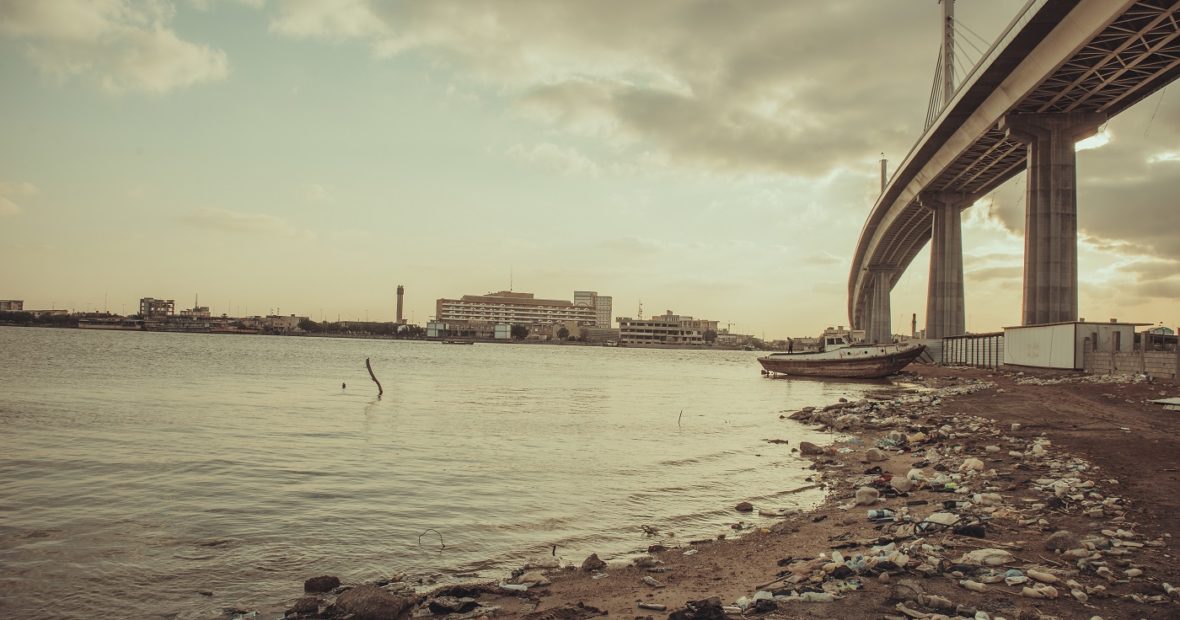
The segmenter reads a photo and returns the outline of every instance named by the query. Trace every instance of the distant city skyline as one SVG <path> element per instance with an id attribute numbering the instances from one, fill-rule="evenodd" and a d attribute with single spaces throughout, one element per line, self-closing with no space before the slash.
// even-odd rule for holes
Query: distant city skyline
<path id="1" fill-rule="evenodd" d="M 877 160 L 884 151 L 892 171 L 921 133 L 939 38 L 939 5 L 909 0 L 700 4 L 663 0 L 633 4 L 429 2 L 403 5 L 355 0 L 274 3 L 261 0 L 0 1 L 0 108 L 7 135 L 0 147 L 0 299 L 25 299 L 25 307 L 133 312 L 142 296 L 173 299 L 186 308 L 195 295 L 217 315 L 280 310 L 313 318 L 394 321 L 397 284 L 406 286 L 404 318 L 423 325 L 439 299 L 511 288 L 561 300 L 582 289 L 612 296 L 615 316 L 633 316 L 641 299 L 649 316 L 669 310 L 734 324 L 737 331 L 779 337 L 819 334 L 826 326 L 847 325 L 846 292 L 851 253 L 879 187 Z M 1087 318 L 1180 324 L 1180 149 L 1180 94 L 1163 90 L 1104 126 L 1078 156 L 1080 314 Z M 962 214 L 968 331 L 981 332 L 1019 323 L 1024 178 L 1021 174 Z M 892 293 L 893 331 L 908 332 L 912 313 L 924 323 L 927 251 L 920 254 Z M 1003 29 L 1024 0 L 958 1 L 957 18 L 988 41 Z"/>

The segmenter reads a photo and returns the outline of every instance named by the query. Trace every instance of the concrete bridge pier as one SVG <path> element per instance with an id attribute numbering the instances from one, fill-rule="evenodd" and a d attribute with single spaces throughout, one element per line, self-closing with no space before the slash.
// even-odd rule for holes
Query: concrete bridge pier
<path id="1" fill-rule="evenodd" d="M 1001 119 L 1000 126 L 1010 139 L 1027 144 L 1027 190 L 1025 228 L 1025 252 L 1022 321 L 1023 325 L 1069 321 L 1078 319 L 1077 239 L 1076 142 L 1093 134 L 1107 118 L 1103 113 L 1066 113 L 1010 114 Z"/>
<path id="2" fill-rule="evenodd" d="M 865 323 L 866 327 L 865 341 L 875 343 L 887 343 L 892 341 L 890 296 L 891 292 L 893 269 L 886 267 L 869 267 L 871 283 L 871 290 Z"/>
<path id="3" fill-rule="evenodd" d="M 961 210 L 971 199 L 961 193 L 947 192 L 923 192 L 919 200 L 932 213 L 932 235 L 926 316 L 926 338 L 936 339 L 965 333 L 965 307 L 961 223 Z"/>

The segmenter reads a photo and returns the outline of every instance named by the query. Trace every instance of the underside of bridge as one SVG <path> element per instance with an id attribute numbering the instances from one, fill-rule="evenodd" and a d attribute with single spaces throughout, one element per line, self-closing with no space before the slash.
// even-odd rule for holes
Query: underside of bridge
<path id="1" fill-rule="evenodd" d="M 933 239 L 927 312 L 927 337 L 954 335 L 965 332 L 962 254 L 958 212 L 1025 169 L 1029 170 L 1026 223 L 1025 277 L 1022 320 L 1026 324 L 1077 319 L 1076 210 L 1077 206 L 1074 144 L 1109 119 L 1180 77 L 1180 0 L 1084 0 L 1080 2 L 1047 0 L 1017 23 L 1005 43 L 982 61 L 900 167 L 872 211 L 857 245 L 849 281 L 849 317 L 852 325 L 886 338 L 891 334 L 888 317 L 873 316 L 888 305 L 889 292 L 928 240 Z"/>

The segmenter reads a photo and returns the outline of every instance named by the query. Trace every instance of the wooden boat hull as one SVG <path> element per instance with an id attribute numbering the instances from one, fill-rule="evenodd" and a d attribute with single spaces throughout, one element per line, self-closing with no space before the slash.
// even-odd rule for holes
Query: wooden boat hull
<path id="1" fill-rule="evenodd" d="M 916 345 L 911 347 L 900 348 L 893 352 L 877 353 L 857 347 L 852 347 L 836 351 L 838 356 L 826 355 L 822 353 L 805 353 L 786 355 L 772 355 L 759 358 L 760 365 L 771 373 L 799 376 L 843 378 L 878 378 L 888 376 L 898 372 L 923 353 L 925 345 Z"/>

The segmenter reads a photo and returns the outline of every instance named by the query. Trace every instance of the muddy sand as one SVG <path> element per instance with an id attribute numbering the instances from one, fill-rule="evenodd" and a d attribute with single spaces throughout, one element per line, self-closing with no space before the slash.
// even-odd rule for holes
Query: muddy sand
<path id="1" fill-rule="evenodd" d="M 785 450 L 801 450 L 812 462 L 814 482 L 828 487 L 828 497 L 818 508 L 768 521 L 734 509 L 734 523 L 757 521 L 720 541 L 684 541 L 652 531 L 649 555 L 603 567 L 592 558 L 580 566 L 556 566 L 553 558 L 541 558 L 502 581 L 445 587 L 423 595 L 400 575 L 376 584 L 334 587 L 331 579 L 286 608 L 288 618 L 357 618 L 427 617 L 461 619 L 520 617 L 532 620 L 574 620 L 591 617 L 704 619 L 749 618 L 1180 618 L 1180 569 L 1171 538 L 1180 529 L 1180 414 L 1146 401 L 1180 395 L 1178 385 L 1133 376 L 1103 377 L 913 365 L 911 378 L 931 391 L 893 391 L 859 403 L 824 403 L 785 416 L 833 430 L 831 445 L 774 445 Z M 767 420 L 769 432 L 779 420 Z"/>

